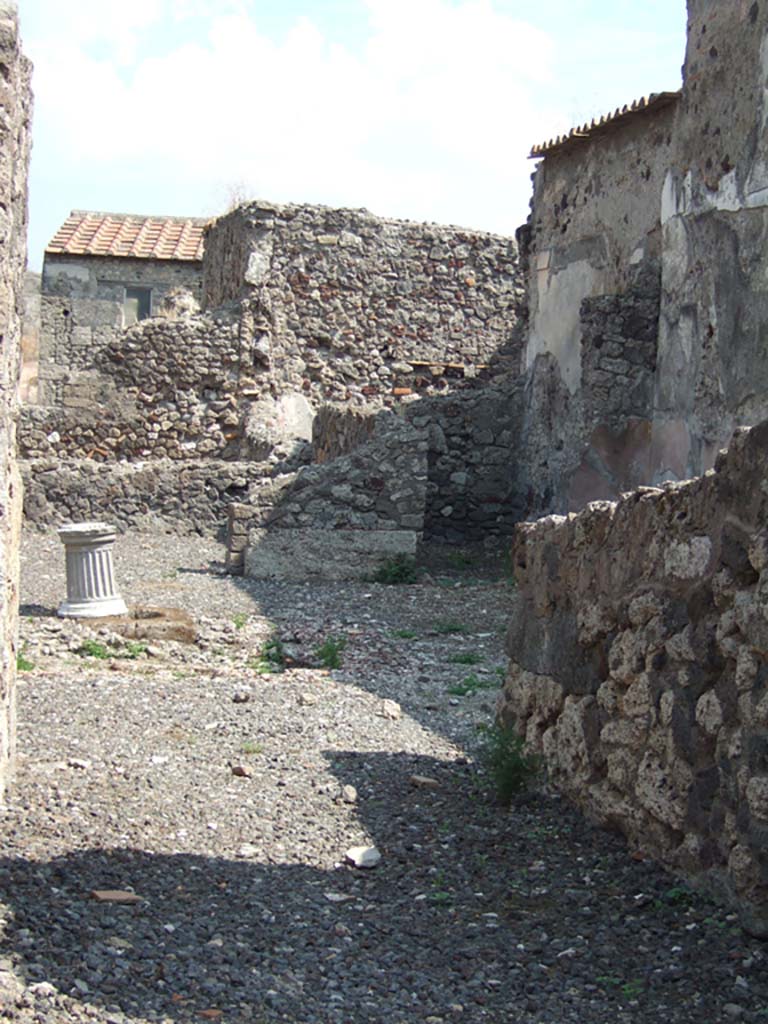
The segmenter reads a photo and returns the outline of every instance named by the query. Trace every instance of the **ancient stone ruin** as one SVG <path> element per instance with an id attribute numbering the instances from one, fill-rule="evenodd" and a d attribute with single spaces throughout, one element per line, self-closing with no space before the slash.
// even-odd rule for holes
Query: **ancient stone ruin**
<path id="1" fill-rule="evenodd" d="M 119 317 L 119 295 L 85 299 L 70 278 L 84 258 L 51 253 L 56 272 L 42 297 L 41 404 L 25 406 L 19 441 L 25 471 L 27 521 L 48 525 L 59 518 L 96 519 L 107 516 L 121 527 L 159 523 L 179 529 L 221 530 L 233 501 L 263 507 L 275 492 L 275 479 L 309 461 L 313 417 L 325 402 L 375 413 L 420 396 L 447 394 L 455 385 L 519 363 L 519 323 L 524 312 L 524 287 L 513 240 L 476 232 L 377 219 L 366 212 L 295 206 L 281 207 L 263 203 L 248 204 L 217 220 L 206 233 L 202 278 L 203 312 L 168 310 L 120 331 L 91 330 L 85 347 L 79 343 L 86 329 L 71 323 L 92 315 Z M 50 324 L 64 324 L 51 341 Z"/>
<path id="2" fill-rule="evenodd" d="M 514 241 L 467 230 L 378 219 L 364 211 L 250 202 L 208 227 L 196 296 L 147 307 L 153 315 L 116 330 L 118 313 L 143 285 L 89 277 L 71 253 L 54 252 L 41 299 L 39 403 L 26 405 L 19 426 L 28 522 L 46 526 L 65 518 L 227 533 L 230 567 L 257 577 L 342 579 L 366 574 L 384 557 L 414 554 L 423 540 L 458 543 L 512 535 L 520 592 L 509 638 L 510 667 L 500 710 L 543 755 L 553 779 L 595 819 L 621 829 L 635 846 L 733 903 L 752 932 L 768 935 L 766 705 L 763 576 L 766 571 L 764 495 L 768 370 L 764 354 L 768 171 L 764 151 L 768 10 L 760 4 L 689 0 L 689 32 L 682 91 L 652 95 L 532 150 L 538 163 L 531 217 Z M 23 129 L 7 180 L 20 231 L 24 218 L 20 182 L 26 139 Z M 24 65 L 10 42 L 18 70 L 11 114 L 25 125 Z M 9 288 L 19 288 L 21 242 L 13 242 L 6 271 Z M 9 503 L 4 503 L 9 551 L 15 544 Z M 718 455 L 735 429 L 744 427 L 728 453 Z M 5 751 L 9 749 L 13 715 L 6 711 Z M 10 708 L 11 671 L 4 678 L 6 709 Z"/>
<path id="3" fill-rule="evenodd" d="M 2 360 L 0 367 L 0 561 L 2 567 L 2 588 L 0 592 L 0 651 L 2 655 L 0 674 L 0 801 L 4 794 L 15 750 L 15 687 L 18 599 L 18 567 L 22 504 L 21 483 L 16 463 L 17 382 L 19 374 L 21 330 L 20 325 L 21 299 L 26 258 L 27 210 L 27 176 L 30 146 L 31 92 L 30 87 L 31 65 L 21 53 L 18 32 L 18 14 L 15 4 L 0 1 L 0 65 L 4 69 L 0 101 L 6 133 L 0 153 L 0 205 L 4 211 L 0 252 L 0 334 L 2 338 Z"/>

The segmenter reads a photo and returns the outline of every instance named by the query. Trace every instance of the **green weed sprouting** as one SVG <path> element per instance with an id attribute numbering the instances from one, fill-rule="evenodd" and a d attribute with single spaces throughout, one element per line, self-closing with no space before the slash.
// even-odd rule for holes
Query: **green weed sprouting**
<path id="1" fill-rule="evenodd" d="M 322 666 L 328 669 L 337 669 L 341 667 L 341 653 L 345 648 L 347 643 L 346 638 L 340 637 L 328 637 L 323 642 L 315 651 L 315 656 L 320 662 Z"/>
<path id="2" fill-rule="evenodd" d="M 399 554 L 386 559 L 372 575 L 369 581 L 389 585 L 413 584 L 417 582 L 418 574 L 414 559 L 407 555 Z"/>
<path id="3" fill-rule="evenodd" d="M 16 659 L 16 668 L 18 672 L 30 671 L 34 669 L 35 667 L 34 663 L 29 660 L 26 656 L 26 644 L 24 644 L 19 652 L 17 652 Z"/>
<path id="4" fill-rule="evenodd" d="M 479 759 L 492 779 L 499 802 L 505 805 L 509 804 L 514 796 L 529 786 L 540 772 L 541 766 L 539 758 L 525 753 L 525 740 L 515 732 L 513 728 L 495 722 L 493 726 L 481 727 L 481 743 Z"/>
<path id="5" fill-rule="evenodd" d="M 283 645 L 279 637 L 275 635 L 263 644 L 257 657 L 249 662 L 249 666 L 259 674 L 272 674 L 284 671 L 286 663 Z"/>
<path id="6" fill-rule="evenodd" d="M 109 659 L 112 655 L 107 646 L 102 643 L 91 638 L 87 638 L 83 642 L 76 650 L 76 654 L 83 657 L 91 657 L 103 660 Z"/>

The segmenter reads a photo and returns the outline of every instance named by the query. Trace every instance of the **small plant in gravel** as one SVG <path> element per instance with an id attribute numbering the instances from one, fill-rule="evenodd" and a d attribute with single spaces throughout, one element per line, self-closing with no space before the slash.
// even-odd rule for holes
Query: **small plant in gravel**
<path id="1" fill-rule="evenodd" d="M 455 684 L 448 688 L 448 693 L 453 696 L 463 696 L 472 695 L 482 689 L 494 689 L 498 686 L 496 680 L 492 678 L 481 678 L 473 673 L 464 678 L 462 682 Z"/>
<path id="2" fill-rule="evenodd" d="M 261 744 L 255 741 L 248 740 L 243 742 L 240 749 L 242 754 L 247 755 L 255 755 L 261 753 L 263 748 Z"/>
<path id="3" fill-rule="evenodd" d="M 236 630 L 240 630 L 246 625 L 247 621 L 247 615 L 241 612 L 237 612 L 233 617 L 233 624 Z"/>
<path id="4" fill-rule="evenodd" d="M 278 636 L 273 636 L 263 644 L 257 657 L 247 664 L 259 674 L 271 674 L 283 672 L 286 664 L 283 644 Z"/>
<path id="5" fill-rule="evenodd" d="M 136 659 L 147 652 L 147 643 L 140 641 L 127 641 L 122 652 L 119 653 L 121 657 L 129 659 Z"/>
<path id="6" fill-rule="evenodd" d="M 493 781 L 499 801 L 505 805 L 509 804 L 514 796 L 529 786 L 540 771 L 540 760 L 526 753 L 524 739 L 510 727 L 495 723 L 491 726 L 481 728 L 481 742 L 479 759 Z"/>
<path id="7" fill-rule="evenodd" d="M 346 638 L 342 637 L 334 637 L 332 636 L 325 639 L 321 645 L 315 651 L 315 656 L 320 662 L 322 666 L 328 669 L 337 669 L 341 667 L 342 662 L 341 655 L 346 646 Z"/>
<path id="8" fill-rule="evenodd" d="M 416 631 L 407 629 L 399 629 L 391 632 L 392 637 L 400 639 L 415 639 L 418 635 Z"/>
<path id="9" fill-rule="evenodd" d="M 464 634 L 469 631 L 465 625 L 451 621 L 443 621 L 435 624 L 433 631 L 439 635 L 447 635 Z"/>
<path id="10" fill-rule="evenodd" d="M 681 908 L 689 906 L 696 901 L 696 896 L 691 890 L 684 886 L 675 886 L 664 892 L 661 898 L 655 901 L 655 905 L 657 909 L 662 909 L 666 906 L 677 907 Z"/>
<path id="11" fill-rule="evenodd" d="M 17 654 L 16 659 L 16 667 L 19 672 L 34 670 L 34 663 L 29 660 L 26 656 L 26 643 Z"/>
<path id="12" fill-rule="evenodd" d="M 386 559 L 371 576 L 371 582 L 392 585 L 414 584 L 417 580 L 418 574 L 414 559 L 409 556 L 399 554 Z"/>
<path id="13" fill-rule="evenodd" d="M 638 979 L 633 979 L 622 984 L 621 989 L 622 995 L 629 1000 L 637 999 L 644 992 L 644 987 L 642 981 Z"/>
<path id="14" fill-rule="evenodd" d="M 455 654 L 449 657 L 448 661 L 452 664 L 469 665 L 475 665 L 481 663 L 484 658 L 475 652 L 470 651 Z"/>
<path id="15" fill-rule="evenodd" d="M 98 659 L 105 660 L 111 657 L 111 653 L 106 645 L 91 638 L 87 638 L 83 642 L 77 649 L 75 653 L 83 657 L 92 657 Z"/>
<path id="16" fill-rule="evenodd" d="M 453 894 L 448 889 L 444 873 L 438 870 L 435 874 L 432 880 L 432 890 L 428 896 L 428 901 L 434 905 L 441 906 L 452 904 L 454 898 Z"/>

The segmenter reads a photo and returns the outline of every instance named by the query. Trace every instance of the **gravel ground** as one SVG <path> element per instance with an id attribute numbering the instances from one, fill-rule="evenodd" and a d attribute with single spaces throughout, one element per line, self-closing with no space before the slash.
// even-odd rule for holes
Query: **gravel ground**
<path id="1" fill-rule="evenodd" d="M 179 608 L 193 615 L 198 640 L 126 641 L 107 628 L 57 620 L 52 612 L 64 594 L 63 552 L 55 535 L 24 538 L 21 631 L 26 670 L 19 674 L 19 770 L 9 806 L 0 816 L 0 1020 L 42 1024 L 214 1021 L 307 1024 L 502 1022 L 605 1024 L 768 1020 L 768 947 L 740 932 L 735 920 L 650 864 L 631 858 L 621 840 L 592 828 L 542 784 L 506 809 L 495 802 L 489 780 L 476 762 L 479 726 L 491 722 L 512 595 L 504 579 L 477 579 L 471 557 L 435 564 L 421 583 L 412 586 L 256 584 L 223 575 L 221 545 L 197 538 L 129 536 L 118 539 L 116 574 L 128 603 Z M 277 634 L 284 646 L 286 670 L 264 674 L 263 645 Z M 370 870 L 346 864 L 346 850 L 376 846 L 382 861 Z M 324 644 L 341 657 L 341 668 L 322 668 L 316 652 Z M 100 902 L 94 891 L 133 892 L 133 903 Z"/>

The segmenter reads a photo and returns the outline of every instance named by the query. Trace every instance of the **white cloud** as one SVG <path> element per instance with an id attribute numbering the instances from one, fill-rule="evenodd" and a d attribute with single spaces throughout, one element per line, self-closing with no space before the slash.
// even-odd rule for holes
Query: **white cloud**
<path id="1" fill-rule="evenodd" d="M 523 159 L 528 148 L 542 133 L 537 88 L 549 77 L 554 50 L 548 35 L 498 10 L 487 0 L 366 0 L 371 30 L 363 45 L 354 52 L 339 45 L 310 17 L 299 18 L 279 39 L 267 37 L 241 0 L 133 0 L 131 5 L 111 0 L 78 0 L 77 17 L 67 21 L 55 0 L 32 0 L 50 6 L 56 17 L 34 41 L 37 139 L 47 162 L 54 161 L 63 187 L 85 169 L 115 186 L 114 208 L 136 208 L 136 198 L 116 194 L 119 187 L 141 188 L 143 197 L 178 180 L 198 191 L 202 208 L 217 188 L 242 181 L 265 198 L 368 207 L 378 213 L 510 231 L 524 216 L 529 184 Z M 168 30 L 192 17 L 206 30 L 194 38 Z M 159 212 L 156 201 L 141 199 L 148 212 Z M 153 45 L 150 55 L 141 49 L 149 36 Z M 512 184 L 512 166 L 517 168 L 516 196 Z"/>

